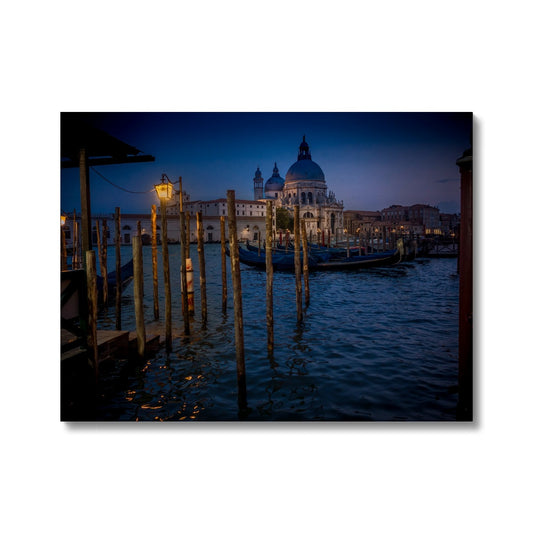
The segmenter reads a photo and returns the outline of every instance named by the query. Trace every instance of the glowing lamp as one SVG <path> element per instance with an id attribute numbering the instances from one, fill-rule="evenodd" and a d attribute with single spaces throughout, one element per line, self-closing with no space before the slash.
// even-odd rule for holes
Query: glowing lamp
<path id="1" fill-rule="evenodd" d="M 65 215 L 61 215 L 60 220 L 61 226 L 64 226 L 66 223 L 66 219 L 67 217 Z"/>
<path id="2" fill-rule="evenodd" d="M 154 187 L 158 196 L 159 200 L 168 200 L 172 198 L 173 192 L 173 185 L 165 174 L 161 178 L 161 183 L 154 185 Z"/>

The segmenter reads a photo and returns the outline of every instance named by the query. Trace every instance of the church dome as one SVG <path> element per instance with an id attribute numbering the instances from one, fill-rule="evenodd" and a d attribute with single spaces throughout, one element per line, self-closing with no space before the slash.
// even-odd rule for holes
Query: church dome
<path id="1" fill-rule="evenodd" d="M 325 182 L 325 177 L 323 172 L 319 165 L 312 161 L 309 147 L 305 140 L 305 135 L 303 141 L 300 145 L 298 159 L 289 169 L 285 177 L 286 182 L 288 183 L 300 181 L 316 181 Z"/>
<path id="2" fill-rule="evenodd" d="M 275 163 L 272 176 L 268 179 L 265 185 L 265 193 L 269 191 L 282 191 L 284 184 L 284 179 L 280 176 L 279 171 L 277 167 L 277 163 Z"/>
<path id="3" fill-rule="evenodd" d="M 289 169 L 286 175 L 285 179 L 287 183 L 299 181 L 318 181 L 325 182 L 325 177 L 323 172 L 319 165 L 310 160 L 301 160 L 293 164 Z"/>

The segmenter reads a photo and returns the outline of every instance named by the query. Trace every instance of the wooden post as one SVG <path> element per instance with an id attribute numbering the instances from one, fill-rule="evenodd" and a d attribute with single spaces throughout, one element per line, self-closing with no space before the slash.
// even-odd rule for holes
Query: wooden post
<path id="1" fill-rule="evenodd" d="M 190 213 L 188 210 L 186 213 L 186 249 L 185 247 L 186 255 L 186 259 L 190 258 Z"/>
<path id="2" fill-rule="evenodd" d="M 472 148 L 466 150 L 456 162 L 460 169 L 461 181 L 461 219 L 459 249 L 459 334 L 458 399 L 457 416 L 458 420 L 467 421 L 473 420 L 473 254 L 473 156 Z"/>
<path id="3" fill-rule="evenodd" d="M 258 237 L 258 256 L 260 256 L 261 252 L 261 233 L 259 230 Z"/>
<path id="4" fill-rule="evenodd" d="M 60 226 L 61 249 L 61 269 L 62 271 L 67 270 L 67 255 L 66 246 L 65 233 L 63 229 L 63 226 Z"/>
<path id="5" fill-rule="evenodd" d="M 221 215 L 220 219 L 221 251 L 221 261 L 222 283 L 222 313 L 225 314 L 227 309 L 227 285 L 226 262 L 226 248 L 225 225 L 225 217 Z"/>
<path id="6" fill-rule="evenodd" d="M 146 336 L 144 319 L 143 298 L 143 267 L 142 246 L 141 237 L 138 235 L 134 235 L 133 240 L 134 279 L 134 301 L 136 325 L 137 343 L 137 352 L 140 357 L 144 357 L 145 353 Z"/>
<path id="7" fill-rule="evenodd" d="M 244 351 L 243 320 L 242 300 L 240 266 L 235 208 L 235 190 L 227 190 L 228 219 L 228 225 L 232 276 L 234 308 L 234 323 L 238 389 L 238 402 L 240 411 L 245 409 L 247 404 L 246 395 L 246 377 Z"/>
<path id="8" fill-rule="evenodd" d="M 96 261 L 95 252 L 91 250 L 85 252 L 85 256 L 87 283 L 88 311 L 88 344 L 92 354 L 92 359 L 96 380 L 98 377 L 98 355 L 97 332 L 97 295 L 96 272 Z"/>
<path id="9" fill-rule="evenodd" d="M 81 148 L 79 154 L 80 182 L 81 206 L 82 211 L 81 216 L 82 232 L 81 230 L 82 244 L 82 253 L 83 261 L 86 261 L 86 256 L 85 252 L 92 249 L 91 234 L 91 218 L 90 195 L 90 190 L 89 169 L 87 152 L 85 148 Z"/>
<path id="10" fill-rule="evenodd" d="M 347 243 L 346 246 L 347 254 L 347 258 L 351 257 L 350 256 L 350 237 L 348 231 L 346 234 Z"/>
<path id="11" fill-rule="evenodd" d="M 168 242 L 167 229 L 167 211 L 166 207 L 167 203 L 167 198 L 161 198 L 161 205 L 162 231 L 162 246 L 163 268 L 165 292 L 165 343 L 167 352 L 171 351 L 172 337 L 171 330 L 172 326 L 171 309 L 171 290 L 169 264 Z"/>
<path id="12" fill-rule="evenodd" d="M 102 244 L 101 239 L 100 224 L 99 220 L 96 220 L 96 225 L 97 245 L 98 261 L 100 265 L 100 272 L 102 272 Z"/>
<path id="13" fill-rule="evenodd" d="M 151 205 L 151 231 L 152 235 L 151 239 L 152 249 L 152 267 L 153 289 L 153 304 L 154 320 L 158 320 L 159 318 L 158 284 L 158 275 L 157 252 L 157 222 L 156 205 Z"/>
<path id="14" fill-rule="evenodd" d="M 183 203 L 182 180 L 181 175 L 179 178 L 179 192 L 180 214 L 180 236 L 181 266 L 181 297 L 182 313 L 184 325 L 184 334 L 189 336 L 190 332 L 189 313 L 188 309 L 187 286 L 186 276 L 187 276 L 186 268 L 187 250 L 186 223 L 185 214 L 183 210 Z"/>
<path id="15" fill-rule="evenodd" d="M 121 240 L 121 224 L 120 207 L 115 207 L 115 236 L 116 276 L 116 288 L 115 305 L 116 325 L 115 323 L 116 330 L 121 330 L 121 275 L 120 271 L 121 265 L 121 256 L 120 252 Z"/>
<path id="16" fill-rule="evenodd" d="M 106 219 L 104 218 L 102 228 L 102 258 L 100 267 L 101 269 L 101 274 L 103 278 L 103 305 L 107 310 L 108 298 L 108 288 L 107 255 L 108 241 L 107 243 L 108 228 Z"/>
<path id="17" fill-rule="evenodd" d="M 304 218 L 301 221 L 302 244 L 303 252 L 303 272 L 304 284 L 305 304 L 306 308 L 308 306 L 310 301 L 309 282 L 309 268 L 308 249 L 308 245 L 306 228 Z"/>
<path id="18" fill-rule="evenodd" d="M 273 232 L 272 216 L 273 206 L 272 200 L 267 200 L 266 223 L 266 242 L 265 257 L 266 279 L 266 310 L 267 332 L 267 348 L 269 353 L 273 353 L 274 343 L 274 330 L 273 307 L 273 275 L 272 254 Z"/>
<path id="19" fill-rule="evenodd" d="M 300 244 L 300 219 L 299 212 L 300 206 L 295 204 L 294 209 L 294 259 L 295 273 L 296 295 L 297 321 L 301 322 L 303 318 L 302 305 L 302 292 L 301 277 Z"/>
<path id="20" fill-rule="evenodd" d="M 199 261 L 201 302 L 202 326 L 205 328 L 207 321 L 207 307 L 206 284 L 205 259 L 204 250 L 204 234 L 202 216 L 202 212 L 197 212 L 197 246 Z"/>
<path id="21" fill-rule="evenodd" d="M 78 227 L 78 223 L 76 217 L 76 211 L 74 208 L 73 213 L 73 239 L 72 262 L 72 270 L 76 270 L 79 266 L 78 257 L 78 252 L 79 248 L 78 244 L 79 236 Z"/>

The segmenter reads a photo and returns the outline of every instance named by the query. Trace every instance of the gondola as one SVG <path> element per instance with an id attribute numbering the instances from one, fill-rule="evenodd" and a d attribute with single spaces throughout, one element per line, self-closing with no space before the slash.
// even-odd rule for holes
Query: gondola
<path id="1" fill-rule="evenodd" d="M 401 258 L 399 250 L 394 251 L 371 254 L 361 256 L 357 255 L 349 257 L 335 258 L 329 258 L 318 260 L 311 254 L 307 255 L 309 259 L 308 264 L 310 271 L 345 270 L 352 270 L 372 267 L 393 265 L 400 262 Z M 246 265 L 262 269 L 266 269 L 264 253 L 259 254 L 240 247 L 239 248 L 239 258 L 240 262 Z M 273 270 L 294 271 L 294 254 L 281 254 L 277 253 L 272 255 L 272 260 Z M 228 256 L 230 250 L 226 249 Z M 303 257 L 301 263 L 303 266 Z"/>
<path id="2" fill-rule="evenodd" d="M 309 250 L 308 258 L 312 258 L 313 262 L 323 262 L 329 260 L 332 256 L 331 251 L 326 249 L 321 250 Z M 281 261 L 281 257 L 290 257 L 292 262 L 294 262 L 294 247 L 285 251 L 285 250 L 273 248 L 272 252 L 273 254 L 273 260 L 277 258 Z M 255 254 L 261 257 L 263 262 L 265 261 L 265 256 L 266 252 L 264 248 L 259 251 L 258 247 L 254 245 L 247 243 L 245 249 L 250 252 Z"/>
<path id="3" fill-rule="evenodd" d="M 121 266 L 120 270 L 121 276 L 121 286 L 122 292 L 130 284 L 133 279 L 133 258 L 130 261 Z M 108 304 L 115 302 L 116 290 L 116 285 L 117 281 L 116 270 L 107 274 L 108 286 Z M 104 278 L 101 276 L 97 276 L 98 303 L 103 305 L 103 294 Z"/>

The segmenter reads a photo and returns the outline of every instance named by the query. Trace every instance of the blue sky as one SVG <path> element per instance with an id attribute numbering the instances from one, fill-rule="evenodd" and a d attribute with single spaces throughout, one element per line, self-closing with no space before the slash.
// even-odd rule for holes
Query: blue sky
<path id="1" fill-rule="evenodd" d="M 409 205 L 416 203 L 435 205 L 445 212 L 460 212 L 460 188 L 459 173 L 455 161 L 470 144 L 473 116 L 469 113 L 266 113 L 134 113 L 89 113 L 84 116 L 93 125 L 155 157 L 155 162 L 94 167 L 98 172 L 120 187 L 137 192 L 148 191 L 164 172 L 173 180 L 181 176 L 184 188 L 195 201 L 224 197 L 228 189 L 235 189 L 237 198 L 253 199 L 253 178 L 258 165 L 266 182 L 276 161 L 282 177 L 297 158 L 299 144 L 305 134 L 314 161 L 322 167 L 328 186 L 344 204 L 345 209 L 379 210 L 393 204 Z M 111 213 L 116 206 L 126 213 L 148 213 L 152 203 L 157 203 L 155 193 L 143 194 L 128 193 L 109 184 L 96 173 L 91 171 L 91 207 L 93 213 Z M 78 169 L 63 169 L 61 173 L 61 210 L 80 209 Z"/>

